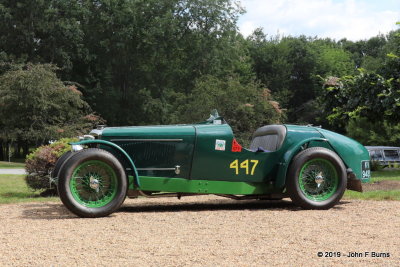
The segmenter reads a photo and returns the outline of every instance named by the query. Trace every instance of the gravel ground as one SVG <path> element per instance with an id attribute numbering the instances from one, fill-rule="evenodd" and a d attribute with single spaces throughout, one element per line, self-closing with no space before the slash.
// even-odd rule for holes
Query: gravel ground
<path id="1" fill-rule="evenodd" d="M 371 201 L 345 200 L 329 211 L 309 211 L 296 208 L 288 201 L 237 201 L 211 196 L 198 196 L 198 197 L 151 199 L 127 199 L 119 211 L 106 218 L 92 219 L 77 218 L 66 210 L 60 202 L 0 205 L 0 266 L 132 266 L 136 264 L 147 266 L 306 266 L 358 265 L 400 266 L 400 201 Z M 317 252 L 339 252 L 341 257 L 318 257 Z M 347 257 L 348 252 L 358 252 L 360 257 Z M 388 253 L 379 255 L 389 257 L 371 257 L 372 253 Z"/>

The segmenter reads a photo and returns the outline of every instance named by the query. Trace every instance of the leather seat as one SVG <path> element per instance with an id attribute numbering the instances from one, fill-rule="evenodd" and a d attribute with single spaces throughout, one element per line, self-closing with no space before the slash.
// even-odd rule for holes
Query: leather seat
<path id="1" fill-rule="evenodd" d="M 282 145 L 284 141 L 286 134 L 286 127 L 283 125 L 269 125 L 258 128 L 253 135 L 252 141 L 250 145 L 250 150 L 255 151 L 259 151 L 272 152 L 278 150 Z"/>

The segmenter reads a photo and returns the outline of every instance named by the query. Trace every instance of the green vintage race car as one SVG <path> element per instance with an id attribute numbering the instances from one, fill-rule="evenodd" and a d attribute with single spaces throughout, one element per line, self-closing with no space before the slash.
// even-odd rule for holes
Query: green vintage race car
<path id="1" fill-rule="evenodd" d="M 243 148 L 235 139 L 231 128 L 222 117 L 214 113 L 209 119 L 201 123 L 181 125 L 117 127 L 98 127 L 82 140 L 72 144 L 72 151 L 65 154 L 59 159 L 52 174 L 53 178 L 58 181 L 58 189 L 61 200 L 70 211 L 81 217 L 96 217 L 107 216 L 120 207 L 126 197 L 135 198 L 139 196 L 152 197 L 197 195 L 202 194 L 212 194 L 235 199 L 280 199 L 289 196 L 295 204 L 306 209 L 328 209 L 334 206 L 342 197 L 346 188 L 353 190 L 362 191 L 361 182 L 367 182 L 370 178 L 369 153 L 361 144 L 344 136 L 318 127 L 289 125 L 267 125 L 256 130 L 249 148 Z"/>

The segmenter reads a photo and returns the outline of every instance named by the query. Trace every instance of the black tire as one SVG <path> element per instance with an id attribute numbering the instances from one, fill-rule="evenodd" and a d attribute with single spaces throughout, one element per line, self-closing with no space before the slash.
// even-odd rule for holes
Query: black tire
<path id="1" fill-rule="evenodd" d="M 65 162 L 60 172 L 58 184 L 58 189 L 59 195 L 64 205 L 73 213 L 81 217 L 90 217 L 90 218 L 107 216 L 119 208 L 125 199 L 127 190 L 127 178 L 124 169 L 119 161 L 110 153 L 104 150 L 95 148 L 90 148 L 81 151 L 75 154 Z"/>
<path id="2" fill-rule="evenodd" d="M 72 151 L 67 151 L 69 152 L 64 153 L 57 161 L 52 172 L 51 173 L 51 178 L 53 178 L 53 179 L 58 177 L 61 169 L 65 162 L 71 157 L 72 157 L 73 153 Z"/>
<path id="3" fill-rule="evenodd" d="M 338 155 L 332 151 L 328 149 L 320 147 L 314 147 L 305 150 L 296 155 L 290 164 L 287 176 L 286 185 L 287 191 L 290 197 L 295 204 L 305 209 L 329 209 L 339 202 L 343 195 L 347 185 L 347 178 L 346 169 L 342 161 Z"/>

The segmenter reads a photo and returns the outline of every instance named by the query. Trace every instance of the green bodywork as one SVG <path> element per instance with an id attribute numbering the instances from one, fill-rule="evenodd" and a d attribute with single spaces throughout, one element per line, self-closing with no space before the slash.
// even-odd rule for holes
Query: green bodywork
<path id="1" fill-rule="evenodd" d="M 125 168 L 129 179 L 129 189 L 158 192 L 201 193 L 243 195 L 260 195 L 280 193 L 285 192 L 286 175 L 290 164 L 294 156 L 302 150 L 311 147 L 325 147 L 337 153 L 342 160 L 349 172 L 353 173 L 356 178 L 365 182 L 369 180 L 369 174 L 362 173 L 361 165 L 363 161 L 369 161 L 369 155 L 367 151 L 361 144 L 347 137 L 316 127 L 286 125 L 286 134 L 283 144 L 278 150 L 271 152 L 255 152 L 244 148 L 239 152 L 234 152 L 232 148 L 234 137 L 231 127 L 220 117 L 213 121 L 187 125 L 119 127 L 105 127 L 98 139 L 81 141 L 73 144 L 95 146 L 109 151 L 117 157 Z"/>

